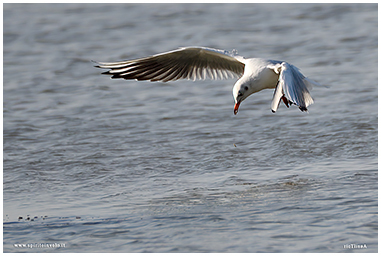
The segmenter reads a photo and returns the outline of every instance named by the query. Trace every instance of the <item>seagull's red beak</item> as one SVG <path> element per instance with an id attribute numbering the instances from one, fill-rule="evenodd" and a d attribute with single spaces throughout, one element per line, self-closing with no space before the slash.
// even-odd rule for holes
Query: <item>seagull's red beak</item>
<path id="1" fill-rule="evenodd" d="M 235 116 L 238 112 L 239 107 L 240 103 L 241 102 L 237 102 L 234 107 L 234 114 Z"/>

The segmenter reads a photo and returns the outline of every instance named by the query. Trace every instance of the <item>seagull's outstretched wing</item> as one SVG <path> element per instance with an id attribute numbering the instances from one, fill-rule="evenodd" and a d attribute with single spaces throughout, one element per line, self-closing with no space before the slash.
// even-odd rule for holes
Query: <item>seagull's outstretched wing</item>
<path id="1" fill-rule="evenodd" d="M 287 106 L 288 103 L 298 105 L 301 111 L 307 111 L 307 107 L 314 102 L 309 92 L 313 85 L 319 85 L 319 84 L 307 78 L 294 66 L 285 62 L 279 64 L 269 65 L 268 67 L 274 70 L 275 73 L 279 74 L 278 84 L 275 90 L 273 98 L 271 105 L 271 109 L 274 113 L 278 108 L 279 104 L 282 98 L 285 102 Z"/>
<path id="2" fill-rule="evenodd" d="M 142 80 L 159 81 L 167 82 L 182 79 L 204 79 L 208 77 L 212 79 L 223 79 L 231 77 L 240 77 L 243 75 L 245 64 L 239 61 L 242 57 L 236 56 L 227 51 L 201 47 L 186 47 L 175 50 L 159 54 L 144 58 L 119 62 L 110 63 L 96 62 L 98 68 L 112 69 L 102 74 L 111 75 L 111 78 L 118 78 Z"/>

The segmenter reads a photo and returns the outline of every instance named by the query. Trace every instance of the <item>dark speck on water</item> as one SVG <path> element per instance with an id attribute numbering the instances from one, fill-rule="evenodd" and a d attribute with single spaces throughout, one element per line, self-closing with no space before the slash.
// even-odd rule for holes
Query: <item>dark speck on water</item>
<path id="1" fill-rule="evenodd" d="M 47 253 L 113 252 L 248 253 L 272 252 L 301 253 L 378 252 L 378 111 L 378 71 L 378 20 L 377 3 L 365 4 L 47 4 L 22 4 L 4 3 L 3 10 L 3 251 L 7 253 Z M 282 105 L 275 114 L 271 113 L 270 106 L 273 90 L 266 90 L 252 95 L 243 102 L 237 116 L 233 115 L 234 101 L 231 92 L 235 80 L 176 81 L 168 84 L 119 80 L 111 80 L 94 67 L 90 60 L 110 62 L 142 57 L 175 49 L 184 46 L 202 46 L 228 50 L 237 49 L 240 55 L 287 61 L 300 68 L 304 75 L 330 88 L 316 87 L 310 92 L 315 101 L 306 114 L 293 105 L 288 108 Z"/>

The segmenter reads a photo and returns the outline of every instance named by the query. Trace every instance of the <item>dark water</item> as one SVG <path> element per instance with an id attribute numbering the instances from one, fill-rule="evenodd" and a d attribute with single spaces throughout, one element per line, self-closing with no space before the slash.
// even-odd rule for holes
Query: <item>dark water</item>
<path id="1" fill-rule="evenodd" d="M 3 157 L 3 238 L 4 252 L 378 252 L 378 168 L 377 149 L 378 145 L 377 4 L 28 4 L 4 4 Z M 283 106 L 273 115 L 270 110 L 272 90 L 263 91 L 248 98 L 242 105 L 238 115 L 234 117 L 231 90 L 235 80 L 162 83 L 110 80 L 93 67 L 89 60 L 114 61 L 144 56 L 191 45 L 204 46 L 230 50 L 236 48 L 242 56 L 285 60 L 299 67 L 304 74 L 330 88 L 318 87 L 311 91 L 316 103 L 309 108 L 309 113 L 302 113 L 295 107 L 288 109 Z"/>

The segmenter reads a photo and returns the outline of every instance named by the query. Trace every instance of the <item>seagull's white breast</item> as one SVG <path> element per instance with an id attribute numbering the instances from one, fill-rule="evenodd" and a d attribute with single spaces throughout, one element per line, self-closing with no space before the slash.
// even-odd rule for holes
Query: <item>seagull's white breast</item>
<path id="1" fill-rule="evenodd" d="M 273 61 L 257 58 L 245 59 L 245 70 L 243 75 L 244 79 L 248 79 L 251 87 L 252 87 L 253 93 L 265 89 L 270 89 L 276 87 L 278 81 L 279 75 L 275 73 L 273 69 L 268 68 L 268 64 L 273 64 Z"/>

